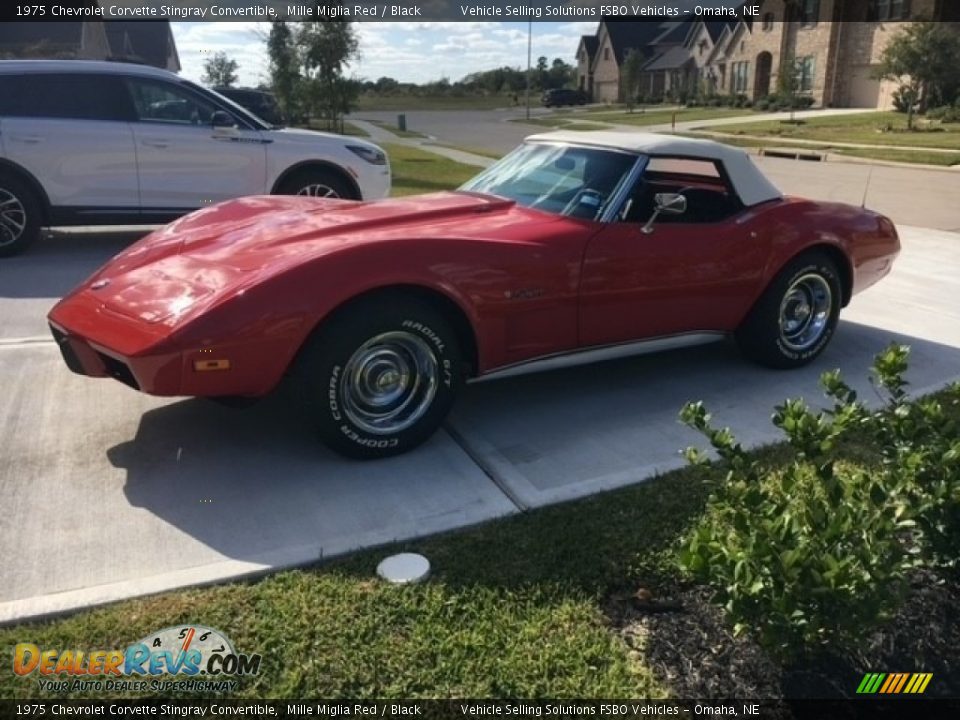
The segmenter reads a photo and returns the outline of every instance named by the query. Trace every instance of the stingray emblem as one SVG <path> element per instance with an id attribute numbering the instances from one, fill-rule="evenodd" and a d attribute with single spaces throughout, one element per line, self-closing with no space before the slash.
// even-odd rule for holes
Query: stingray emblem
<path id="1" fill-rule="evenodd" d="M 103 279 L 97 281 L 89 286 L 93 290 L 98 290 L 104 288 L 110 284 L 110 279 Z"/>

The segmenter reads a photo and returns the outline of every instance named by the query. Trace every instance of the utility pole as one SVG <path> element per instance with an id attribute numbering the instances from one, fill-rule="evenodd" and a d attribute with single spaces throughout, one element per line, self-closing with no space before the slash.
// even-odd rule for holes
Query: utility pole
<path id="1" fill-rule="evenodd" d="M 530 101 L 531 79 L 531 63 L 532 41 L 532 19 L 528 23 L 528 51 L 526 79 L 526 119 L 530 120 Z"/>

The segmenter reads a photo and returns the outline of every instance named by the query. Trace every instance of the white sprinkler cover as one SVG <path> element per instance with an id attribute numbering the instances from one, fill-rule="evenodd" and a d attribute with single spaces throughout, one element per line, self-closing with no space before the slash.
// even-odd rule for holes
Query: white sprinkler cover
<path id="1" fill-rule="evenodd" d="M 386 558 L 377 566 L 377 575 L 392 583 L 399 584 L 419 583 L 426 579 L 430 572 L 430 563 L 424 556 L 413 553 L 401 553 Z"/>

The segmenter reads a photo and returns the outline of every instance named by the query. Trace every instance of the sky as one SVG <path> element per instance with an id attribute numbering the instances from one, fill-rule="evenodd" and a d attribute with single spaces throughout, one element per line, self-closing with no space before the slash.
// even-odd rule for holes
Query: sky
<path id="1" fill-rule="evenodd" d="M 470 73 L 504 66 L 525 67 L 527 60 L 527 23 L 493 22 L 363 22 L 353 24 L 359 38 L 359 54 L 348 70 L 348 75 L 373 81 L 385 75 L 402 82 L 426 82 L 447 77 L 453 82 Z M 255 86 L 266 79 L 268 63 L 264 38 L 270 23 L 244 22 L 173 22 L 172 26 L 181 62 L 183 76 L 194 81 L 202 80 L 204 60 L 220 50 L 239 62 L 238 86 Z M 580 22 L 533 22 L 532 49 L 533 64 L 541 54 L 551 61 L 557 56 L 574 65 L 579 36 L 596 32 L 597 21 Z"/>

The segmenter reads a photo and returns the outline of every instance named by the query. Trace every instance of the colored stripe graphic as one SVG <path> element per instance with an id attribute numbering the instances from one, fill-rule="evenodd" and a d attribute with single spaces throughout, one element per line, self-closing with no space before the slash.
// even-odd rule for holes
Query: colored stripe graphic
<path id="1" fill-rule="evenodd" d="M 856 694 L 923 694 L 932 678 L 932 673 L 867 673 L 863 677 L 856 690 Z"/>

